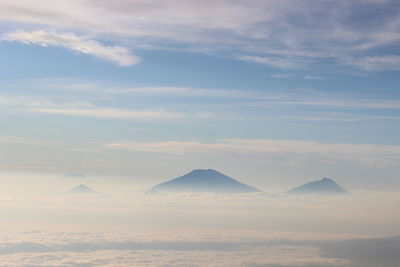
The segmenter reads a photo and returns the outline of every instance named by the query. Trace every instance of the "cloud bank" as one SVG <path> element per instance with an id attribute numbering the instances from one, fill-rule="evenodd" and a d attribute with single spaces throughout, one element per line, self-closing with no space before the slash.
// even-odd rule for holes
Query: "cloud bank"
<path id="1" fill-rule="evenodd" d="M 77 196 L 50 194 L 1 194 L 0 210 L 3 222 L 0 226 L 0 266 L 134 266 L 218 266 L 331 267 L 382 266 L 395 267 L 399 259 L 400 238 L 367 238 L 373 228 L 380 236 L 384 231 L 398 232 L 398 194 L 386 195 L 368 195 L 362 194 L 343 197 L 269 195 L 264 193 L 235 195 L 217 194 L 175 194 L 151 195 L 139 193 L 82 195 Z"/>

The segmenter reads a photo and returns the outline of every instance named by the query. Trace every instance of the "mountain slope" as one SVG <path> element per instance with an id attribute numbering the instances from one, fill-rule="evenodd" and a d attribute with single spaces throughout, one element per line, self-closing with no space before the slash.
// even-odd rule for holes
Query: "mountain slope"
<path id="1" fill-rule="evenodd" d="M 286 193 L 295 194 L 341 194 L 348 193 L 348 191 L 344 189 L 340 186 L 333 180 L 328 178 L 323 178 L 323 179 L 316 181 L 310 182 L 290 190 Z"/>
<path id="2" fill-rule="evenodd" d="M 151 192 L 201 192 L 224 193 L 240 193 L 261 192 L 256 188 L 252 187 L 239 182 L 238 181 L 219 172 L 211 169 L 197 169 L 185 175 L 160 184 L 155 186 L 148 191 Z"/>
<path id="3" fill-rule="evenodd" d="M 82 184 L 74 188 L 67 192 L 70 194 L 94 194 L 99 193 L 86 186 Z"/>

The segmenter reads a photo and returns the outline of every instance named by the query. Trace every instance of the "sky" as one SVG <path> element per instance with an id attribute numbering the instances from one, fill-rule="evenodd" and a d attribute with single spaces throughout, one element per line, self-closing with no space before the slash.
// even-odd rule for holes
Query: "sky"
<path id="1" fill-rule="evenodd" d="M 400 1 L 380 0 L 168 0 L 72 0 L 66 1 L 0 0 L 0 267 L 116 267 L 149 266 L 347 267 L 397 267 L 399 262 L 400 186 L 400 93 L 398 89 L 400 65 Z M 173 193 L 149 194 L 144 191 L 155 185 L 185 174 L 195 169 L 213 169 L 263 191 L 249 194 Z M 283 194 L 289 189 L 324 177 L 332 178 L 351 194 L 336 196 Z M 84 184 L 95 190 L 96 194 L 72 194 L 67 192 L 80 184 Z"/>
<path id="2" fill-rule="evenodd" d="M 29 191 L 37 174 L 52 175 L 57 178 L 79 173 L 83 177 L 99 177 L 97 181 L 108 181 L 137 191 L 198 168 L 213 168 L 268 192 L 279 192 L 309 181 L 328 176 L 350 190 L 399 190 L 400 132 L 400 95 L 398 91 L 400 63 L 400 2 L 384 0 L 324 1 L 257 1 L 128 0 L 118 1 L 14 1 L 0 0 L 0 171 L 3 177 L 17 173 L 32 173 L 33 177 L 3 190 Z"/>

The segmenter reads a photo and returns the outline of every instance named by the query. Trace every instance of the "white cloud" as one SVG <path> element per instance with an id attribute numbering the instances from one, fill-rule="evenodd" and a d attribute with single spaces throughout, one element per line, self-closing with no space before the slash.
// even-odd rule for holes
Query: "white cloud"
<path id="1" fill-rule="evenodd" d="M 394 116 L 390 116 L 368 115 L 364 115 L 348 113 L 331 113 L 323 114 L 319 113 L 318 115 L 316 114 L 307 113 L 302 116 L 297 115 L 293 116 L 283 116 L 283 118 L 290 119 L 298 120 L 315 121 L 331 121 L 350 122 L 348 123 L 370 120 L 400 120 L 400 117 Z"/>
<path id="2" fill-rule="evenodd" d="M 293 74 L 289 73 L 284 73 L 286 74 L 276 74 L 265 76 L 268 77 L 276 79 L 287 79 L 297 77 Z"/>
<path id="3" fill-rule="evenodd" d="M 361 69 L 368 71 L 375 71 L 396 70 L 400 70 L 400 56 L 398 55 L 385 55 L 381 56 L 370 56 L 358 58 L 352 58 L 343 62 L 348 65 L 355 66 Z"/>
<path id="4" fill-rule="evenodd" d="M 21 95 L 0 95 L 0 106 L 12 107 L 35 108 L 41 107 L 54 108 L 84 108 L 95 107 L 94 103 L 84 100 L 79 100 L 61 101 L 58 99 L 56 101 L 47 96 L 28 95 L 28 94 L 24 95 L 20 94 Z"/>
<path id="5" fill-rule="evenodd" d="M 0 19 L 10 25 L 15 24 L 37 29 L 56 29 L 61 32 L 87 32 L 105 40 L 118 40 L 127 45 L 145 48 L 161 46 L 170 49 L 187 49 L 193 51 L 234 51 L 234 54 L 252 54 L 268 55 L 272 58 L 253 61 L 280 68 L 293 68 L 298 65 L 304 65 L 304 59 L 333 58 L 341 62 L 346 58 L 358 58 L 358 52 L 374 57 L 374 49 L 386 46 L 396 47 L 399 41 L 400 21 L 398 14 L 398 7 L 389 0 L 374 1 L 370 0 L 339 1 L 329 0 L 322 2 L 308 1 L 276 0 L 260 1 L 254 0 L 242 1 L 216 0 L 199 1 L 195 0 L 151 1 L 137 0 L 115 1 L 73 0 L 63 3 L 55 3 L 49 0 L 38 1 L 26 0 L 17 1 L 4 0 L 0 2 Z M 109 58 L 125 66 L 137 61 L 135 57 L 129 61 L 123 57 L 127 52 L 113 48 L 102 49 L 91 43 L 102 56 Z M 60 42 L 76 43 L 71 36 L 51 36 L 47 31 L 45 41 L 40 37 L 37 43 Z M 385 60 L 379 63 L 385 69 L 394 64 Z M 80 47 L 73 50 L 81 51 Z"/>
<path id="6" fill-rule="evenodd" d="M 0 265 L 6 267 L 10 266 L 21 267 L 31 266 L 40 267 L 56 266 L 58 267 L 101 266 L 108 267 L 155 266 L 169 266 L 173 267 L 186 266 L 206 266 L 217 267 L 230 266 L 234 267 L 247 266 L 299 267 L 301 266 L 314 267 L 333 267 L 340 266 L 347 267 L 348 260 L 344 260 L 336 258 L 324 258 L 318 255 L 319 249 L 309 246 L 292 246 L 288 245 L 274 246 L 247 247 L 240 250 L 229 251 L 224 251 L 208 249 L 204 251 L 203 246 L 213 246 L 212 242 L 208 242 L 194 250 L 152 249 L 131 250 L 121 249 L 117 246 L 113 251 L 112 246 L 106 250 L 102 250 L 78 252 L 67 252 L 63 251 L 49 252 L 53 248 L 39 243 L 21 243 L 15 245 L 25 249 L 30 252 L 35 248 L 38 252 L 34 253 L 20 253 L 2 255 L 2 261 Z M 96 246 L 100 247 L 104 244 L 82 244 L 85 246 Z M 71 244 L 70 247 L 79 246 L 79 244 Z M 190 242 L 184 243 L 182 244 L 191 245 Z M 38 253 L 42 249 L 43 253 Z"/>
<path id="7" fill-rule="evenodd" d="M 60 144 L 55 142 L 47 141 L 40 140 L 32 138 L 17 136 L 4 135 L 0 134 L 0 143 L 9 143 L 13 144 L 30 145 L 39 145 L 44 146 L 42 145 L 53 146 L 59 146 Z"/>
<path id="8" fill-rule="evenodd" d="M 130 110 L 114 108 L 56 108 L 35 108 L 30 110 L 33 112 L 64 115 L 79 116 L 99 118 L 120 119 L 169 119 L 182 118 L 186 116 L 185 114 L 181 113 L 177 113 L 165 111 L 160 109 L 156 110 Z"/>
<path id="9" fill-rule="evenodd" d="M 127 87 L 107 89 L 108 88 L 98 89 L 96 90 L 106 94 L 125 95 L 133 95 L 154 97 L 175 97 L 198 98 L 215 98 L 238 99 L 255 98 L 260 97 L 264 93 L 261 91 L 252 91 L 228 89 L 207 89 L 184 87 L 176 87 L 160 86 L 158 87 Z"/>
<path id="10" fill-rule="evenodd" d="M 171 141 L 165 142 L 146 143 L 134 142 L 117 142 L 105 144 L 107 148 L 160 153 L 168 153 L 178 155 L 203 154 L 214 155 L 234 155 L 251 156 L 259 159 L 285 163 L 292 162 L 315 161 L 330 164 L 334 164 L 342 162 L 360 162 L 369 165 L 380 167 L 390 164 L 394 164 L 400 162 L 400 146 L 361 144 L 331 144 L 308 141 L 284 140 L 260 139 L 224 139 L 214 143 L 188 142 Z"/>
<path id="11" fill-rule="evenodd" d="M 128 48 L 120 46 L 105 46 L 95 41 L 76 36 L 74 33 L 58 33 L 41 30 L 30 32 L 19 30 L 18 31 L 6 34 L 2 36 L 2 39 L 8 41 L 15 41 L 27 44 L 33 44 L 46 47 L 49 46 L 53 46 L 62 47 L 79 53 L 91 55 L 114 62 L 121 66 L 128 66 L 136 64 L 140 61 L 138 58 L 130 52 Z"/>
<path id="12" fill-rule="evenodd" d="M 307 75 L 307 76 L 302 77 L 305 79 L 316 80 L 324 80 L 328 79 L 326 77 L 316 76 Z"/>
<path id="13" fill-rule="evenodd" d="M 269 57 L 251 56 L 247 55 L 244 55 L 236 57 L 236 59 L 243 61 L 249 62 L 266 65 L 277 68 L 284 69 L 296 69 L 301 68 L 310 63 L 310 61 L 306 61 L 293 58 L 287 58 Z"/>
<path id="14" fill-rule="evenodd" d="M 200 266 L 272 266 L 276 267 L 325 266 L 394 266 L 392 260 L 398 260 L 399 256 L 395 251 L 386 249 L 398 246 L 399 239 L 366 239 L 361 243 L 354 238 L 365 238 L 373 235 L 382 236 L 386 233 L 398 233 L 399 209 L 399 193 L 371 193 L 353 194 L 346 197 L 269 195 L 264 193 L 236 195 L 226 194 L 172 194 L 158 195 L 139 193 L 114 194 L 90 196 L 71 196 L 54 194 L 17 194 L 9 192 L 0 195 L 0 208 L 3 222 L 0 226 L 0 266 L 103 266 L 191 266 L 195 263 Z M 369 258 L 367 251 L 375 251 L 369 265 L 360 265 L 352 260 Z M 31 179 L 37 184 L 46 181 L 40 176 L 22 179 L 25 184 Z M 347 253 L 336 249 L 344 246 Z M 54 177 L 47 177 L 51 182 Z M 347 251 L 352 246 L 353 250 Z"/>
<path id="15" fill-rule="evenodd" d="M 30 144 L 35 143 L 37 142 L 31 139 L 22 137 L 12 136 L 0 135 L 0 143 L 8 143 L 25 144 Z"/>
<path id="16" fill-rule="evenodd" d="M 74 101 L 61 101 L 58 99 L 55 101 L 41 97 L 17 95 L 18 96 L 0 96 L 0 106 L 2 105 L 15 108 L 20 111 L 38 113 L 90 117 L 97 118 L 120 119 L 175 119 L 188 117 L 189 114 L 177 112 L 172 112 L 157 108 L 157 109 L 134 110 L 99 106 L 85 100 Z M 200 118 L 210 117 L 213 114 L 209 113 L 200 112 L 198 113 L 193 113 L 192 116 Z"/>
<path id="17" fill-rule="evenodd" d="M 304 97 L 300 96 L 295 100 L 288 97 L 284 97 L 262 101 L 258 101 L 248 102 L 243 104 L 244 106 L 263 107 L 267 108 L 275 106 L 287 106 L 291 105 L 306 106 L 326 107 L 339 108 L 337 107 L 346 108 L 376 109 L 400 109 L 400 100 L 395 99 L 391 99 L 363 98 L 360 95 L 360 98 L 356 98 L 356 96 L 347 97 L 347 98 L 343 95 L 342 97 L 332 96 L 327 95 L 322 97 L 320 96 L 311 96 L 306 99 Z"/>

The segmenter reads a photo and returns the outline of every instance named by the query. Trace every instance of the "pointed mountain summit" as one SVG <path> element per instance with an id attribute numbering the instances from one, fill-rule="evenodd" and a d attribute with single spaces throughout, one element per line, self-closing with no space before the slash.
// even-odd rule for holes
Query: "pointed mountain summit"
<path id="1" fill-rule="evenodd" d="M 171 180 L 160 184 L 153 187 L 147 192 L 192 192 L 229 193 L 243 193 L 260 192 L 260 190 L 256 188 L 243 184 L 232 178 L 212 169 L 196 169 L 189 173 L 180 177 Z"/>
<path id="2" fill-rule="evenodd" d="M 316 181 L 310 182 L 290 190 L 286 193 L 295 194 L 341 194 L 348 193 L 348 191 L 344 189 L 340 186 L 333 180 L 328 178 L 323 178 L 323 179 Z"/>
<path id="3" fill-rule="evenodd" d="M 99 193 L 86 186 L 82 184 L 74 188 L 67 192 L 70 194 L 94 194 Z"/>

